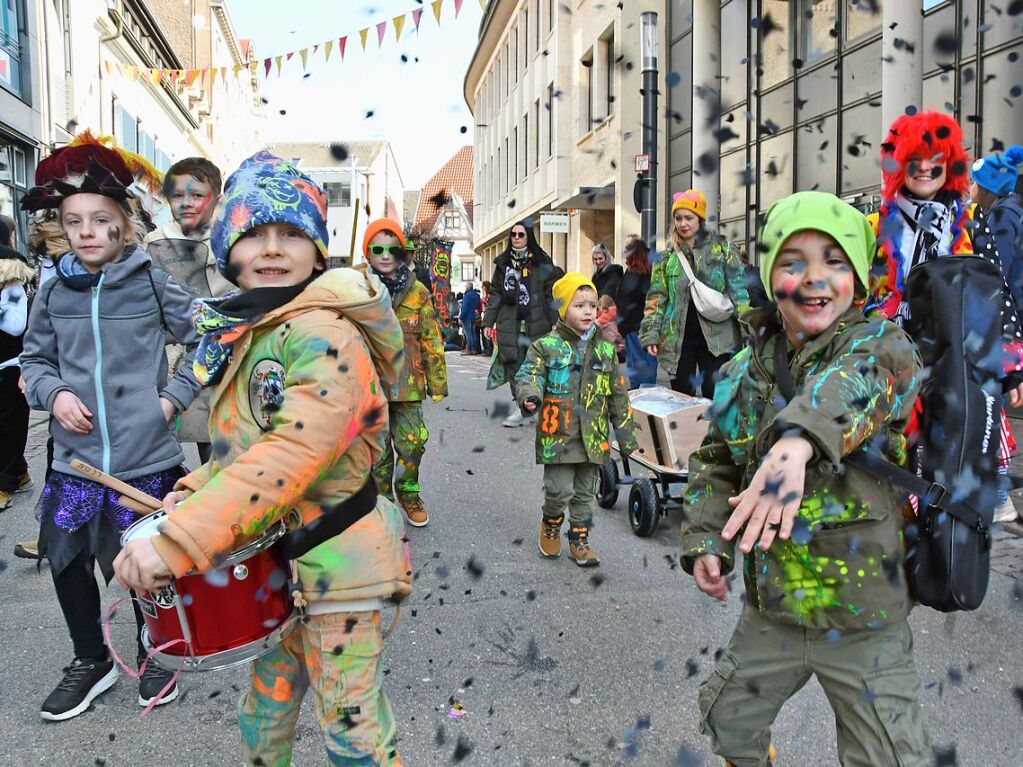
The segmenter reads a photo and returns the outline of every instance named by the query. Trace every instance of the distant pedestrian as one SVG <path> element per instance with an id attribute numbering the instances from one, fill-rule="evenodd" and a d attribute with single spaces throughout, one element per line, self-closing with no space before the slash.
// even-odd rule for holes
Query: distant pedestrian
<path id="1" fill-rule="evenodd" d="M 718 369 L 741 344 L 737 315 L 748 307 L 745 275 L 737 254 L 725 240 L 707 228 L 707 203 L 703 193 L 693 189 L 675 195 L 672 207 L 673 226 L 668 234 L 665 253 L 653 266 L 645 313 L 640 332 L 641 342 L 649 353 L 657 357 L 662 368 L 669 374 L 673 390 L 692 395 L 701 390 L 704 397 L 712 398 Z M 701 313 L 692 297 L 697 291 L 715 301 L 714 312 L 709 307 Z"/>
<path id="2" fill-rule="evenodd" d="M 569 515 L 569 557 L 581 567 L 597 566 L 600 561 L 589 540 L 600 466 L 607 461 L 611 438 L 616 438 L 623 456 L 635 449 L 632 414 L 625 377 L 621 371 L 613 345 L 602 338 L 595 325 L 597 301 L 596 286 L 582 274 L 572 272 L 559 279 L 553 286 L 553 295 L 559 306 L 559 320 L 554 330 L 531 344 L 518 373 L 515 390 L 519 405 L 529 413 L 539 413 L 536 432 L 536 462 L 544 466 L 544 501 L 538 544 L 543 557 L 558 557 L 561 552 L 560 531 L 567 507 Z"/>
<path id="3" fill-rule="evenodd" d="M 119 673 L 104 644 L 100 626 L 100 596 L 94 571 L 97 561 L 106 582 L 111 579 L 122 532 L 137 519 L 135 512 L 119 503 L 118 494 L 72 470 L 69 462 L 76 457 L 157 498 L 169 493 L 180 476 L 184 456 L 167 423 L 199 393 L 190 360 L 199 341 L 191 324 L 191 297 L 163 272 L 152 268 L 151 257 L 137 245 L 142 236 L 137 201 L 129 190 L 141 168 L 133 154 L 114 151 L 86 134 L 38 163 L 35 186 L 23 199 L 26 210 L 57 209 L 72 250 L 57 261 L 57 276 L 46 283 L 33 300 L 21 361 L 29 404 L 52 413 L 50 428 L 55 444 L 54 459 L 38 507 L 40 523 L 39 554 L 48 558 L 57 596 L 74 646 L 74 658 L 61 681 L 41 706 L 41 717 L 52 722 L 69 719 L 87 711 L 92 700 L 114 684 Z M 139 683 L 139 705 L 164 704 L 179 694 L 169 672 L 149 662 Z M 185 344 L 190 358 L 169 381 L 162 349 L 168 332 Z M 141 666 L 147 654 L 137 634 L 137 660 Z M 133 600 L 137 631 L 143 627 L 142 614 Z"/>
<path id="4" fill-rule="evenodd" d="M 648 245 L 639 235 L 633 234 L 627 238 L 624 251 L 626 268 L 614 299 L 618 308 L 618 328 L 625 341 L 626 367 L 630 389 L 656 385 L 657 359 L 644 348 L 640 341 L 639 333 L 651 279 L 651 268 Z"/>
<path id="5" fill-rule="evenodd" d="M 598 243 L 592 247 L 591 255 L 594 267 L 594 272 L 592 278 L 593 283 L 597 287 L 598 297 L 607 295 L 614 298 L 623 275 L 623 270 L 621 266 L 613 263 L 613 256 L 609 249 L 602 243 Z"/>
<path id="6" fill-rule="evenodd" d="M 516 377 L 530 343 L 550 332 L 557 324 L 559 315 L 552 296 L 552 286 L 563 274 L 563 270 L 556 266 L 535 240 L 531 226 L 522 220 L 512 225 L 509 235 L 509 244 L 497 258 L 491 284 L 493 292 L 489 297 L 483 324 L 498 351 L 492 364 L 487 386 L 492 390 L 508 382 L 515 400 L 514 388 Z M 511 428 L 526 425 L 530 420 L 517 409 L 503 421 L 503 426 Z"/>
<path id="7" fill-rule="evenodd" d="M 7 509 L 12 503 L 14 494 L 29 491 L 33 485 L 24 456 L 28 433 L 30 409 L 19 384 L 21 374 L 19 357 L 27 324 L 29 298 L 27 290 L 34 273 L 24 256 L 12 247 L 9 240 L 0 244 L 0 511 Z"/>
<path id="8" fill-rule="evenodd" d="M 1023 163 L 1023 146 L 1014 145 L 1001 152 L 978 159 L 973 166 L 970 196 L 978 211 L 986 219 L 990 237 L 978 243 L 974 250 L 982 254 L 988 245 L 998 253 L 1002 272 L 1010 291 L 1018 317 L 1023 317 L 1020 311 L 1023 307 L 1023 202 L 1015 189 L 1020 180 L 1019 170 Z M 981 238 L 979 232 L 975 239 Z"/>
<path id="9" fill-rule="evenodd" d="M 481 318 L 481 309 L 482 303 L 480 295 L 473 283 L 469 282 L 463 295 L 459 317 L 466 340 L 466 355 L 477 355 L 481 353 L 479 338 L 479 322 Z"/>
<path id="10" fill-rule="evenodd" d="M 429 515 L 421 497 L 420 469 L 429 436 L 421 402 L 429 396 L 436 403 L 448 395 L 447 371 L 440 328 L 428 290 L 414 276 L 400 223 L 389 219 L 379 219 L 368 224 L 362 249 L 368 264 L 356 268 L 375 274 L 389 291 L 393 308 L 404 334 L 405 354 L 396 382 L 385 390 L 388 400 L 389 430 L 383 453 L 373 467 L 378 489 L 388 499 L 397 499 L 410 526 L 421 527 L 428 523 Z"/>
<path id="11" fill-rule="evenodd" d="M 596 318 L 595 320 L 602 338 L 614 346 L 618 360 L 624 362 L 625 344 L 618 327 L 617 308 L 611 296 L 605 295 L 599 297 L 597 304 Z"/>

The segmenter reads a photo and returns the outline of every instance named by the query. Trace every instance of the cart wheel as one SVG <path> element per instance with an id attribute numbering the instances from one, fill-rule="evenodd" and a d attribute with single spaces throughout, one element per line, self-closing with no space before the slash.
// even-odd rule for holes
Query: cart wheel
<path id="1" fill-rule="evenodd" d="M 616 505 L 619 493 L 618 486 L 619 474 L 617 465 L 614 460 L 609 458 L 606 462 L 599 467 L 599 477 L 598 504 L 601 508 L 610 509 Z"/>
<path id="2" fill-rule="evenodd" d="M 629 500 L 629 521 L 634 533 L 641 537 L 648 537 L 656 530 L 659 519 L 658 509 L 659 501 L 654 483 L 649 478 L 641 478 L 635 480 L 630 491 Z"/>

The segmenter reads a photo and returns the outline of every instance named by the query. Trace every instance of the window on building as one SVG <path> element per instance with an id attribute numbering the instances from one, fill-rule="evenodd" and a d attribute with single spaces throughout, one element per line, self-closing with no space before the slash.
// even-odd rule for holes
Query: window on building
<path id="1" fill-rule="evenodd" d="M 762 90 L 781 82 L 790 76 L 792 57 L 790 13 L 791 5 L 787 0 L 762 0 L 762 10 L 765 19 L 770 16 L 774 29 L 767 37 L 763 36 L 763 30 L 767 25 L 762 23 L 758 26 L 761 76 L 760 85 Z"/>
<path id="2" fill-rule="evenodd" d="M 580 89 L 582 97 L 580 101 L 581 115 L 581 132 L 585 134 L 593 129 L 594 121 L 594 82 L 593 73 L 594 56 L 592 47 L 583 56 L 580 61 Z"/>
<path id="3" fill-rule="evenodd" d="M 615 110 L 615 42 L 613 25 L 602 39 L 601 46 L 604 69 L 605 103 L 605 116 L 611 116 Z"/>
<path id="4" fill-rule="evenodd" d="M 556 8 L 558 0 L 543 0 L 547 3 L 548 11 L 548 20 L 547 31 L 550 32 L 554 29 Z"/>
<path id="5" fill-rule="evenodd" d="M 555 107 L 554 88 L 554 84 L 550 83 L 547 87 L 546 95 L 547 99 L 546 103 L 547 111 L 547 157 L 553 157 L 554 139 L 554 113 Z"/>
<path id="6" fill-rule="evenodd" d="M 514 32 L 514 57 L 513 78 L 513 82 L 518 82 L 519 69 L 520 65 L 519 48 L 520 44 L 519 33 L 519 27 L 516 25 Z"/>
<path id="7" fill-rule="evenodd" d="M 505 136 L 504 143 L 504 153 L 505 161 L 503 169 L 502 194 L 507 194 L 509 187 L 510 171 L 509 139 Z"/>
<path id="8" fill-rule="evenodd" d="M 529 160 L 530 134 L 530 120 L 528 112 L 523 115 L 523 140 L 522 163 L 522 181 L 526 179 L 530 165 Z"/>
<path id="9" fill-rule="evenodd" d="M 120 146 L 133 152 L 138 152 L 138 122 L 136 118 L 123 107 L 119 104 L 115 104 L 114 113 L 114 122 L 115 136 Z"/>
<path id="10" fill-rule="evenodd" d="M 537 99 L 534 103 L 534 129 L 535 147 L 534 168 L 538 168 L 540 162 L 541 138 L 540 99 Z"/>
<path id="11" fill-rule="evenodd" d="M 322 185 L 328 197 L 328 206 L 333 207 L 349 207 L 352 205 L 351 192 L 351 181 L 342 181 L 340 182 L 327 182 Z"/>
<path id="12" fill-rule="evenodd" d="M 529 40 L 530 33 L 529 16 L 529 10 L 528 6 L 524 8 L 523 15 L 523 26 L 522 24 L 523 34 L 524 68 L 528 66 L 529 55 L 530 51 Z"/>
<path id="13" fill-rule="evenodd" d="M 0 0 L 0 84 L 6 89 L 20 96 L 22 91 L 21 84 L 21 69 L 20 64 L 22 48 L 21 43 L 19 16 L 23 4 L 15 0 Z"/>
<path id="14" fill-rule="evenodd" d="M 138 153 L 150 162 L 155 164 L 156 152 L 156 145 L 155 138 L 149 135 L 145 130 L 139 129 L 138 134 Z"/>
<path id="15" fill-rule="evenodd" d="M 803 0 L 800 4 L 801 12 L 801 31 L 802 43 L 800 54 L 806 63 L 811 63 L 835 52 L 839 20 L 837 0 Z"/>
<path id="16" fill-rule="evenodd" d="M 165 172 L 172 164 L 168 155 L 161 150 L 157 150 L 156 155 L 156 160 L 155 164 L 158 170 Z"/>
<path id="17" fill-rule="evenodd" d="M 846 15 L 844 27 L 845 41 L 852 41 L 880 30 L 882 21 L 882 15 L 879 9 L 874 8 L 875 3 L 871 3 L 866 0 L 845 0 Z"/>
<path id="18" fill-rule="evenodd" d="M 514 187 L 519 182 L 519 161 L 520 157 L 519 144 L 519 130 L 517 126 L 513 128 L 512 145 L 512 155 L 511 168 L 512 174 L 509 183 L 509 187 Z"/>
<path id="19" fill-rule="evenodd" d="M 540 49 L 540 44 L 542 32 L 541 10 L 542 0 L 535 0 L 534 15 L 535 21 L 534 52 L 538 52 Z"/>

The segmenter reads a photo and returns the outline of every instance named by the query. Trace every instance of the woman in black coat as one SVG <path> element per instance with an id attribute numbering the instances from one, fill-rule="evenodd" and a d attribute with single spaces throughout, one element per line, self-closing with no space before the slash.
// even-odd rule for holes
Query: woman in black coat
<path id="1" fill-rule="evenodd" d="M 535 239 L 531 226 L 520 220 L 511 227 L 508 246 L 497 258 L 491 284 L 492 291 L 482 323 L 488 336 L 497 345 L 497 355 L 494 361 L 488 383 L 488 388 L 495 388 L 507 381 L 510 387 L 514 387 L 514 379 L 525 357 L 529 344 L 552 330 L 559 318 L 558 310 L 553 304 L 552 286 L 564 273 L 539 246 Z M 517 409 L 502 424 L 511 428 L 528 422 Z"/>
<path id="2" fill-rule="evenodd" d="M 592 281 L 597 289 L 598 298 L 605 295 L 615 298 L 619 284 L 623 276 L 623 270 L 621 266 L 613 263 L 612 255 L 604 244 L 598 243 L 593 248 L 591 254 L 595 270 L 592 277 Z"/>
<path id="3" fill-rule="evenodd" d="M 631 389 L 655 385 L 656 380 L 657 360 L 642 347 L 639 338 L 639 328 L 643 318 L 647 292 L 650 286 L 651 272 L 648 245 L 637 235 L 630 235 L 626 241 L 625 250 L 626 268 L 617 287 L 615 298 L 618 313 L 619 331 L 625 340 L 627 372 Z"/>

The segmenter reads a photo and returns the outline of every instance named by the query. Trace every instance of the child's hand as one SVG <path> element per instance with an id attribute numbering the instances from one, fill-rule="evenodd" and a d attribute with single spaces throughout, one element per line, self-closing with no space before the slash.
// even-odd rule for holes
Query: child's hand
<path id="1" fill-rule="evenodd" d="M 115 559 L 113 566 L 121 585 L 128 589 L 153 591 L 172 582 L 173 573 L 156 550 L 151 538 L 144 538 L 128 542 Z"/>
<path id="2" fill-rule="evenodd" d="M 163 503 L 163 508 L 165 512 L 169 514 L 175 510 L 176 505 L 184 501 L 190 493 L 179 491 L 173 491 L 164 496 Z"/>
<path id="3" fill-rule="evenodd" d="M 765 457 L 747 489 L 727 501 L 735 509 L 722 531 L 722 537 L 731 541 L 745 524 L 746 530 L 740 542 L 740 551 L 748 554 L 759 539 L 760 549 L 767 551 L 777 534 L 783 540 L 788 539 L 803 496 L 806 464 L 813 456 L 813 444 L 801 437 L 785 437 L 778 440 Z"/>
<path id="4" fill-rule="evenodd" d="M 166 422 L 170 422 L 176 413 L 176 406 L 167 399 L 160 397 L 160 402 L 161 408 Z"/>
<path id="5" fill-rule="evenodd" d="M 646 347 L 647 353 L 654 357 L 658 356 L 659 349 L 657 345 L 653 344 Z"/>
<path id="6" fill-rule="evenodd" d="M 56 396 L 53 403 L 52 413 L 62 428 L 69 432 L 82 435 L 89 434 L 93 427 L 90 421 L 92 414 L 75 394 L 68 390 L 62 390 Z"/>
<path id="7" fill-rule="evenodd" d="M 720 558 L 715 555 L 706 554 L 699 557 L 696 561 L 693 572 L 695 582 L 698 589 L 707 595 L 726 603 L 728 591 L 726 579 L 721 573 Z"/>

